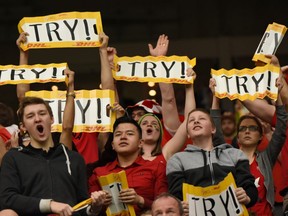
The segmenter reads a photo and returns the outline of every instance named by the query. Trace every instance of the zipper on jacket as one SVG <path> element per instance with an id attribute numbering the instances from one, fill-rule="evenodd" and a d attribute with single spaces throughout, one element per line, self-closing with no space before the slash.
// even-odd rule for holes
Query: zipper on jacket
<path id="1" fill-rule="evenodd" d="M 208 150 L 208 161 L 211 175 L 212 185 L 216 184 L 215 183 L 214 173 L 213 166 L 211 160 L 210 150 L 209 152 Z"/>

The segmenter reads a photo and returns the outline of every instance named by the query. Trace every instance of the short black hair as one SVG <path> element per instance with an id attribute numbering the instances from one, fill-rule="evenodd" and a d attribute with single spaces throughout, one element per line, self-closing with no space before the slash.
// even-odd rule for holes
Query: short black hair
<path id="1" fill-rule="evenodd" d="M 135 127 L 136 127 L 139 134 L 140 140 L 142 137 L 142 130 L 140 126 L 136 121 L 129 117 L 125 116 L 121 117 L 117 119 L 116 120 L 113 125 L 113 133 L 119 125 L 120 124 L 125 123 L 129 123 L 135 125 Z"/>

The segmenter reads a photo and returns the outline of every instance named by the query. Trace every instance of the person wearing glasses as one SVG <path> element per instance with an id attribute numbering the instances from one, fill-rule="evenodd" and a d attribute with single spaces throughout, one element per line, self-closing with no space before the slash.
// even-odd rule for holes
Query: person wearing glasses
<path id="1" fill-rule="evenodd" d="M 237 133 L 236 137 L 240 150 L 242 150 L 249 160 L 250 170 L 251 174 L 255 177 L 255 185 L 258 191 L 258 199 L 255 205 L 248 209 L 251 214 L 273 216 L 274 200 L 274 186 L 272 170 L 285 142 L 286 136 L 287 114 L 280 95 L 283 86 L 282 79 L 277 79 L 276 84 L 278 88 L 278 97 L 275 103 L 277 120 L 274 132 L 270 141 L 267 147 L 264 151 L 258 151 L 257 148 L 263 137 L 263 130 L 261 122 L 257 117 L 248 114 L 240 117 L 237 126 Z M 220 114 L 219 106 L 219 99 L 215 95 L 215 90 L 216 82 L 212 77 L 210 80 L 210 88 L 213 94 L 212 110 L 218 110 Z M 217 130 L 221 130 L 221 124 L 216 124 Z"/>

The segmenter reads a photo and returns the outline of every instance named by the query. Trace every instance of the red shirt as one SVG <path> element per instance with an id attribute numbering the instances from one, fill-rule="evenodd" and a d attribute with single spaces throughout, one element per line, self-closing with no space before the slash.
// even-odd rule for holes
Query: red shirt
<path id="1" fill-rule="evenodd" d="M 257 161 L 256 162 L 255 158 L 250 166 L 250 170 L 251 174 L 255 177 L 255 184 L 258 190 L 258 200 L 256 204 L 253 207 L 249 208 L 249 210 L 257 215 L 262 216 L 272 216 L 272 208 L 268 202 L 266 198 L 266 189 L 264 183 L 264 177 L 261 173 L 258 166 Z"/>
<path id="2" fill-rule="evenodd" d="M 134 163 L 129 166 L 124 168 L 119 165 L 117 160 L 109 163 L 105 166 L 94 169 L 93 173 L 89 180 L 89 192 L 97 191 L 101 190 L 98 180 L 98 176 L 103 176 L 107 175 L 111 173 L 116 173 L 125 170 L 129 187 L 130 188 L 134 188 L 137 194 L 143 197 L 145 201 L 144 208 L 151 208 L 152 203 L 155 198 L 160 194 L 168 191 L 166 176 L 166 166 L 161 162 L 156 160 L 151 161 L 145 160 L 140 155 Z M 142 211 L 138 206 L 134 205 L 134 208 L 137 215 Z"/>
<path id="3" fill-rule="evenodd" d="M 99 157 L 98 152 L 99 154 L 97 142 L 98 134 L 97 132 L 92 132 L 94 133 L 73 133 L 73 137 L 72 139 L 78 152 L 82 155 L 84 159 L 86 164 L 98 161 Z"/>

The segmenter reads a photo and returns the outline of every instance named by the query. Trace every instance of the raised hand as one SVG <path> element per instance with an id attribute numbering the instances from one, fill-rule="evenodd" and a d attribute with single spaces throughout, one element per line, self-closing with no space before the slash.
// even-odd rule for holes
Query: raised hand
<path id="1" fill-rule="evenodd" d="M 152 44 L 148 44 L 150 55 L 155 56 L 165 56 L 167 54 L 169 43 L 168 36 L 167 36 L 164 34 L 160 35 L 159 37 L 155 48 L 153 48 Z"/>

